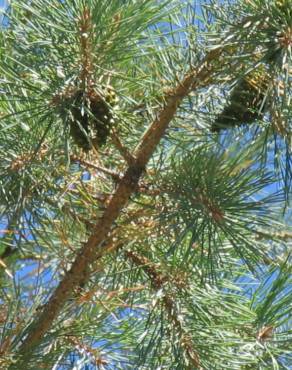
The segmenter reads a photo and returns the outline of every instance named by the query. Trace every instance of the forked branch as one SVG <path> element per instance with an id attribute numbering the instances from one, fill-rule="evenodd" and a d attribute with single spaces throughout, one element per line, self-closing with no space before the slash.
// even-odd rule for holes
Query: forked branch
<path id="1" fill-rule="evenodd" d="M 139 179 L 142 175 L 149 160 L 164 134 L 169 124 L 174 117 L 178 107 L 184 98 L 192 91 L 207 84 L 212 70 L 212 62 L 217 58 L 221 51 L 219 48 L 210 52 L 204 59 L 199 67 L 191 69 L 177 86 L 166 93 L 164 98 L 165 104 L 158 113 L 156 118 L 145 132 L 133 154 L 134 161 L 126 170 L 103 214 L 95 226 L 91 235 L 79 252 L 69 271 L 65 275 L 63 279 L 58 286 L 33 323 L 32 328 L 20 347 L 20 353 L 24 355 L 36 346 L 41 341 L 45 334 L 51 327 L 54 321 L 67 301 L 74 293 L 75 288 L 85 284 L 90 274 L 90 270 L 89 266 L 98 259 L 102 257 L 104 253 L 102 242 L 109 236 L 114 221 L 118 218 L 121 211 L 126 205 L 131 195 L 137 188 Z"/>

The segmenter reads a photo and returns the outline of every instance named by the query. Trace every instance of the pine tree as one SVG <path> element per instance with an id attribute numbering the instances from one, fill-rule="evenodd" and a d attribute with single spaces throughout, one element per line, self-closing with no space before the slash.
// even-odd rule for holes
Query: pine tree
<path id="1" fill-rule="evenodd" d="M 204 370 L 290 369 L 292 364 L 291 349 L 291 208 L 291 68 L 292 0 L 189 1 L 185 0 L 11 0 L 3 18 L 0 43 L 0 197 L 1 225 L 0 240 L 1 312 L 0 369 L 197 369 Z"/>

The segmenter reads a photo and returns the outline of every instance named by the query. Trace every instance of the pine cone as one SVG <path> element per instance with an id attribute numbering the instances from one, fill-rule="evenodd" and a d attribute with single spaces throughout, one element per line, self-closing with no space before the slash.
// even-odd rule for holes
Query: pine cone
<path id="1" fill-rule="evenodd" d="M 268 75 L 266 71 L 260 69 L 253 72 L 246 76 L 237 83 L 233 89 L 229 98 L 229 102 L 213 123 L 211 129 L 212 132 L 218 132 L 224 128 L 228 128 L 245 124 L 249 124 L 262 117 L 267 105 L 265 101 L 265 91 L 267 87 Z"/>
<path id="2" fill-rule="evenodd" d="M 70 134 L 76 144 L 85 151 L 88 151 L 91 147 L 89 139 L 89 119 L 87 111 L 87 105 L 86 100 L 84 94 L 81 90 L 77 90 L 72 99 L 72 104 L 69 109 L 70 118 L 69 121 L 70 130 Z"/>
<path id="3" fill-rule="evenodd" d="M 57 106 L 60 114 L 63 119 L 66 119 L 70 127 L 70 134 L 76 144 L 85 151 L 89 151 L 93 147 L 97 149 L 101 146 L 105 144 L 110 132 L 112 126 L 114 122 L 110 107 L 116 104 L 116 96 L 113 89 L 110 87 L 105 88 L 103 94 L 99 93 L 93 88 L 86 92 L 79 88 L 70 87 L 67 91 L 53 98 L 53 104 Z"/>

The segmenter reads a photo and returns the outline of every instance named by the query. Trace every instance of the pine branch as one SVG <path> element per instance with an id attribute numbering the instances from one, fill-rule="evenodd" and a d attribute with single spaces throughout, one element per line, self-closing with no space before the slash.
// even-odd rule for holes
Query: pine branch
<path id="1" fill-rule="evenodd" d="M 179 319 L 179 315 L 176 308 L 176 303 L 174 298 L 169 294 L 165 294 L 162 298 L 163 305 L 167 313 L 169 319 L 177 331 L 180 338 L 180 344 L 188 359 L 191 365 L 190 369 L 196 368 L 197 369 L 201 369 L 199 357 L 194 344 L 190 336 L 186 331 L 182 325 L 181 319 Z M 126 251 L 126 256 L 136 265 L 142 268 L 143 270 L 151 280 L 152 285 L 157 291 L 161 289 L 166 282 L 169 282 L 169 278 L 158 272 L 154 264 L 145 257 L 134 252 Z"/>
<path id="2" fill-rule="evenodd" d="M 90 272 L 89 266 L 104 254 L 102 243 L 107 237 L 111 230 L 113 222 L 118 218 L 121 211 L 126 205 L 131 195 L 136 189 L 140 178 L 145 170 L 146 165 L 155 150 L 184 97 L 188 95 L 190 91 L 203 86 L 209 78 L 211 73 L 212 63 L 218 56 L 221 52 L 221 48 L 211 50 L 204 59 L 198 68 L 192 68 L 176 87 L 166 92 L 164 99 L 165 103 L 163 108 L 158 112 L 157 116 L 146 131 L 134 152 L 135 162 L 126 169 L 125 173 L 102 216 L 94 228 L 92 234 L 79 252 L 69 271 L 66 274 L 47 303 L 43 308 L 40 314 L 33 323 L 30 332 L 25 339 L 19 349 L 19 353 L 24 356 L 34 348 L 52 326 L 53 322 L 67 301 L 73 294 L 76 287 L 84 285 L 88 279 Z"/>
<path id="3" fill-rule="evenodd" d="M 76 337 L 72 336 L 68 336 L 67 338 L 66 336 L 67 341 L 72 345 L 74 349 L 78 351 L 81 355 L 85 352 L 91 359 L 92 364 L 97 366 L 102 369 L 104 365 L 108 365 L 108 360 L 103 356 L 101 354 L 98 349 L 95 349 L 85 344 Z"/>
<path id="4" fill-rule="evenodd" d="M 268 231 L 264 230 L 257 230 L 256 233 L 256 239 L 260 240 L 263 239 L 271 240 L 272 239 L 278 239 L 287 242 L 292 239 L 292 232 L 288 230 L 283 230 L 279 231 L 271 229 L 271 230 Z"/>

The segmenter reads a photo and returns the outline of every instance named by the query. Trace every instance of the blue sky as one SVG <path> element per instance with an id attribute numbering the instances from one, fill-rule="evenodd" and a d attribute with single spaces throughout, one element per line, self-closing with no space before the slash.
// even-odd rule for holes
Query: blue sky
<path id="1" fill-rule="evenodd" d="M 0 24 L 2 21 L 2 16 L 1 12 L 2 14 L 2 9 L 4 9 L 7 5 L 9 1 L 10 0 L 0 0 Z"/>
<path id="2" fill-rule="evenodd" d="M 3 8 L 5 7 L 8 2 L 8 0 L 0 0 L 0 7 Z"/>

